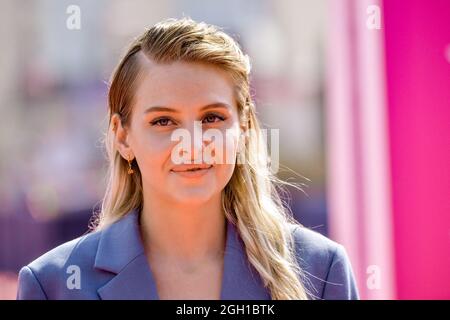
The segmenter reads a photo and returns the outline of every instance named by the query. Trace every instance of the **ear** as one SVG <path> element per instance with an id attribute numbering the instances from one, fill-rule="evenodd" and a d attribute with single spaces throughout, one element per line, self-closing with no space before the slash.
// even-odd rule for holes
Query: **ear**
<path id="1" fill-rule="evenodd" d="M 118 113 L 114 113 L 111 119 L 111 127 L 114 133 L 114 142 L 115 146 L 123 158 L 127 160 L 130 159 L 131 161 L 134 157 L 134 154 L 128 142 L 129 136 L 127 128 L 122 125 L 121 117 Z"/>

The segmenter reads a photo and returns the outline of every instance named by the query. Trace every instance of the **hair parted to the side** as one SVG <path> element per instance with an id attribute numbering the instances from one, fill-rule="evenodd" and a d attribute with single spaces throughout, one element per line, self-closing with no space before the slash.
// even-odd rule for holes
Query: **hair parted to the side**
<path id="1" fill-rule="evenodd" d="M 295 255 L 293 234 L 288 225 L 296 223 L 280 197 L 279 188 L 283 184 L 289 184 L 276 178 L 270 171 L 266 141 L 259 136 L 261 131 L 256 115 L 255 107 L 250 92 L 250 61 L 233 39 L 219 28 L 202 22 L 196 22 L 189 18 L 170 19 L 157 23 L 135 39 L 113 73 L 109 90 L 109 121 L 114 113 L 118 113 L 124 126 L 129 125 L 133 102 L 133 96 L 140 77 L 140 59 L 147 57 L 158 63 L 167 63 L 178 61 L 206 63 L 220 68 L 228 73 L 234 81 L 237 105 L 241 123 L 247 128 L 258 134 L 248 135 L 242 150 L 237 156 L 243 158 L 236 166 L 231 179 L 222 193 L 222 204 L 227 219 L 235 224 L 244 244 L 249 261 L 258 272 L 274 300 L 285 299 L 307 299 L 308 297 L 303 281 L 303 275 Z M 116 221 L 135 208 L 141 210 L 143 205 L 142 182 L 140 171 L 136 161 L 133 162 L 134 175 L 127 174 L 128 162 L 120 154 L 114 144 L 114 132 L 110 121 L 104 140 L 108 163 L 107 187 L 96 225 L 97 230 L 102 229 Z"/>

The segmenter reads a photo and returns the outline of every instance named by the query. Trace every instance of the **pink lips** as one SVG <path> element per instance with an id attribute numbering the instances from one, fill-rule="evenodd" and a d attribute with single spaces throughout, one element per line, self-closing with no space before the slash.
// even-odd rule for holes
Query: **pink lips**
<path id="1" fill-rule="evenodd" d="M 186 178 L 197 178 L 202 176 L 209 172 L 210 170 L 213 166 L 212 165 L 202 164 L 195 164 L 191 165 L 179 165 L 175 167 L 170 171 L 176 174 Z"/>

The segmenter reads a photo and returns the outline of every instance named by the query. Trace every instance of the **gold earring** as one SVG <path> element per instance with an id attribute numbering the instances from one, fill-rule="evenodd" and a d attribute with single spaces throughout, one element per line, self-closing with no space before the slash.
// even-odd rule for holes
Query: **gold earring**
<path id="1" fill-rule="evenodd" d="M 134 169 L 133 171 L 131 163 L 131 158 L 129 154 L 128 157 L 128 163 L 129 167 L 127 173 L 130 175 L 134 173 Z"/>

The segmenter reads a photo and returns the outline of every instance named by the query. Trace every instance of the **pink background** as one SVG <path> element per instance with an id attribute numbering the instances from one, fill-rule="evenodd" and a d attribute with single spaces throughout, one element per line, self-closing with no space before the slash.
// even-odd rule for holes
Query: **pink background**
<path id="1" fill-rule="evenodd" d="M 414 299 L 421 298 L 450 299 L 450 246 L 449 165 L 450 145 L 449 141 L 450 115 L 450 53 L 445 51 L 450 51 L 450 0 L 432 1 L 411 0 L 406 2 L 400 1 L 384 1 L 385 33 L 385 51 L 387 74 L 387 88 L 392 184 L 393 229 L 394 233 L 397 295 L 399 299 Z"/>

